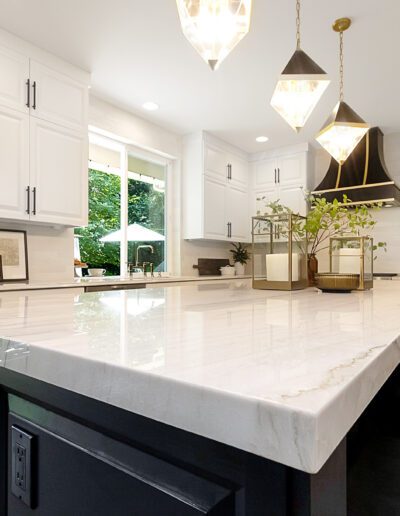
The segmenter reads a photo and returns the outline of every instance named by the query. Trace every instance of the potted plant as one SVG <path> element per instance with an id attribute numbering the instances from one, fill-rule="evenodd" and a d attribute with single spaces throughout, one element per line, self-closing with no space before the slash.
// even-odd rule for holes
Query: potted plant
<path id="1" fill-rule="evenodd" d="M 340 202 L 336 199 L 331 202 L 320 196 L 315 196 L 308 194 L 307 198 L 310 208 L 306 218 L 306 222 L 304 226 L 297 228 L 292 228 L 299 238 L 304 238 L 306 231 L 308 240 L 308 274 L 310 286 L 315 284 L 315 275 L 318 271 L 318 265 L 317 254 L 329 248 L 329 241 L 332 237 L 349 234 L 347 235 L 367 236 L 369 231 L 373 229 L 377 222 L 374 218 L 372 212 L 381 209 L 380 202 L 370 206 L 362 205 L 353 205 L 346 195 L 342 196 L 344 201 Z M 292 212 L 289 208 L 280 204 L 278 201 L 266 204 L 266 214 L 270 213 L 275 214 Z M 379 242 L 373 246 L 373 251 L 382 248 L 386 251 L 386 242 Z"/>
<path id="2" fill-rule="evenodd" d="M 250 257 L 249 253 L 246 247 L 241 243 L 232 243 L 233 249 L 230 250 L 233 256 L 234 262 L 235 271 L 236 275 L 244 275 L 245 271 L 244 267 Z"/>

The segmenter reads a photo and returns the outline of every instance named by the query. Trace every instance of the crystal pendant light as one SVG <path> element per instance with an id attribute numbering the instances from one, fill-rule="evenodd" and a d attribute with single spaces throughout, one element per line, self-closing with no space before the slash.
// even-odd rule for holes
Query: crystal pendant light
<path id="1" fill-rule="evenodd" d="M 343 32 L 349 28 L 352 21 L 348 18 L 342 18 L 335 21 L 333 25 L 333 30 L 340 33 L 340 90 L 339 101 L 321 131 L 317 134 L 316 139 L 341 166 L 343 164 L 364 136 L 369 131 L 369 126 L 365 122 L 348 104 L 343 101 L 343 78 L 344 74 L 343 65 Z"/>
<path id="2" fill-rule="evenodd" d="M 177 6 L 183 32 L 188 40 L 210 66 L 212 70 L 216 70 L 220 64 L 237 44 L 249 31 L 252 0 L 177 0 Z"/>
<path id="3" fill-rule="evenodd" d="M 296 50 L 287 64 L 280 77 L 271 100 L 271 105 L 289 124 L 292 128 L 298 132 L 304 125 L 330 82 L 327 77 L 327 74 L 301 49 L 300 40 L 300 0 L 296 0 L 296 35 L 297 45 Z"/>

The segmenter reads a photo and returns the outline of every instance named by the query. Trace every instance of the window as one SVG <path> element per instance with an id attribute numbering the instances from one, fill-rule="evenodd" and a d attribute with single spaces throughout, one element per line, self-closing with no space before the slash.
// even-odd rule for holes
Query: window
<path id="1" fill-rule="evenodd" d="M 151 161 L 138 156 L 131 152 L 126 155 L 127 172 L 122 174 L 120 168 L 120 152 L 100 145 L 90 143 L 89 179 L 89 222 L 87 227 L 75 229 L 75 257 L 84 262 L 91 268 L 103 268 L 107 276 L 125 273 L 126 263 L 152 263 L 155 271 L 166 271 L 165 190 L 166 164 Z M 85 268 L 81 274 L 79 267 L 76 274 L 85 276 Z M 121 177 L 127 180 L 126 189 Z"/>

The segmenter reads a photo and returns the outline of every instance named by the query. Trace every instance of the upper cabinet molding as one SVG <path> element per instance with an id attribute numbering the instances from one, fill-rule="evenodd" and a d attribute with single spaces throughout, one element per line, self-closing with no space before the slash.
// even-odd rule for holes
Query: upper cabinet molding
<path id="1" fill-rule="evenodd" d="M 310 152 L 313 148 L 306 142 L 290 146 L 281 147 L 272 149 L 257 153 L 251 154 L 249 158 L 250 162 L 254 162 L 266 159 L 273 158 L 279 158 L 305 152 Z"/>
<path id="2" fill-rule="evenodd" d="M 0 219 L 21 220 L 51 225 L 81 226 L 87 224 L 88 208 L 87 198 L 88 188 L 88 92 L 89 78 L 88 74 L 16 37 L 0 30 L 0 182 L 4 187 L 0 199 Z"/>
<path id="3" fill-rule="evenodd" d="M 77 67 L 53 54 L 42 49 L 0 28 L 0 46 L 7 48 L 18 53 L 22 56 L 28 57 L 38 62 L 46 65 L 76 80 L 80 82 L 85 83 L 89 86 L 90 82 L 90 74 L 89 72 Z"/>

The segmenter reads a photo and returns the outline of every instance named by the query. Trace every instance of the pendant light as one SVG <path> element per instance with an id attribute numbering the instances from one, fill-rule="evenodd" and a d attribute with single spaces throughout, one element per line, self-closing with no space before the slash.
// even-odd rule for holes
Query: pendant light
<path id="1" fill-rule="evenodd" d="M 296 0 L 296 37 L 297 43 L 296 50 L 287 64 L 280 77 L 271 100 L 271 105 L 289 124 L 295 131 L 299 132 L 306 122 L 330 82 L 325 72 L 301 49 L 300 32 L 300 0 Z"/>
<path id="2" fill-rule="evenodd" d="M 249 31 L 252 0 L 177 0 L 177 6 L 183 33 L 204 60 L 208 63 L 212 70 L 216 70 L 220 64 L 237 44 Z"/>
<path id="3" fill-rule="evenodd" d="M 335 21 L 333 25 L 333 30 L 339 33 L 340 37 L 340 88 L 339 101 L 332 113 L 316 137 L 316 139 L 341 166 L 368 131 L 370 126 L 347 104 L 343 100 L 344 69 L 343 66 L 343 32 L 349 28 L 352 21 L 348 18 L 342 18 Z"/>

